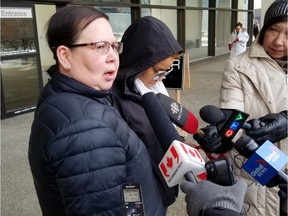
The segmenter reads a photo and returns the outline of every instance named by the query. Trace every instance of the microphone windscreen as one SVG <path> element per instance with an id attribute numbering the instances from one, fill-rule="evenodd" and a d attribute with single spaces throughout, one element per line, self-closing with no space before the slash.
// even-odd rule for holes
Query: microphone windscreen
<path id="1" fill-rule="evenodd" d="M 178 133 L 175 128 L 168 116 L 166 112 L 162 106 L 160 102 L 156 96 L 153 92 L 148 92 L 142 96 L 142 101 L 146 114 L 155 133 L 164 151 L 166 152 L 169 148 L 171 144 L 174 140 L 183 141 L 183 140 Z"/>
<path id="2" fill-rule="evenodd" d="M 170 97 L 160 93 L 156 95 L 171 121 L 179 127 L 185 131 L 191 134 L 193 134 L 197 132 L 199 124 L 197 119 L 194 115 L 194 114 L 189 111 L 182 105 Z"/>
<path id="3" fill-rule="evenodd" d="M 250 158 L 253 153 L 257 150 L 259 146 L 255 141 L 255 140 L 244 134 L 235 142 L 234 147 L 241 155 L 248 159 Z"/>
<path id="4" fill-rule="evenodd" d="M 225 121 L 226 119 L 226 117 L 223 111 L 217 107 L 212 105 L 207 105 L 203 107 L 202 107 L 199 112 L 200 116 L 202 119 L 204 121 L 209 124 L 213 124 L 215 125 Z"/>

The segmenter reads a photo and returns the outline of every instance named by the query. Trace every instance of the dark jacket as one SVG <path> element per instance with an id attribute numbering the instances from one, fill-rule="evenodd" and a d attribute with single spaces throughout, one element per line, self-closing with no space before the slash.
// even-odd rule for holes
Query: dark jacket
<path id="1" fill-rule="evenodd" d="M 161 197 L 154 179 L 149 156 L 145 147 L 141 141 L 121 117 L 116 109 L 112 106 L 107 98 L 111 97 L 109 91 L 97 91 L 63 75 L 56 73 L 45 87 L 38 102 L 29 142 L 29 161 L 37 194 L 43 215 L 48 216 L 78 215 L 119 216 L 121 208 L 121 185 L 125 182 L 138 182 L 142 188 L 146 216 L 165 215 L 165 209 L 161 203 Z"/>
<path id="2" fill-rule="evenodd" d="M 122 41 L 124 45 L 123 53 L 120 56 L 120 68 L 115 82 L 112 88 L 112 92 L 114 101 L 114 105 L 118 108 L 122 116 L 130 126 L 145 144 L 151 157 L 155 175 L 159 188 L 161 191 L 163 203 L 167 207 L 173 203 L 178 195 L 178 185 L 170 188 L 167 185 L 159 170 L 158 165 L 165 153 L 160 144 L 142 105 L 141 99 L 141 95 L 137 93 L 134 85 L 134 81 L 137 75 L 150 67 L 174 54 L 182 51 L 181 47 L 174 37 L 169 28 L 159 20 L 152 17 L 143 17 L 143 18 L 136 20 L 126 31 L 123 36 Z"/>

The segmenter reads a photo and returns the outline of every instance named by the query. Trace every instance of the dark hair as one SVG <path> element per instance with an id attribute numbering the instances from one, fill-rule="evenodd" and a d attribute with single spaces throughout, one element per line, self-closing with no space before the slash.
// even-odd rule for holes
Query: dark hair
<path id="1" fill-rule="evenodd" d="M 68 6 L 63 8 L 62 8 L 55 13 L 50 19 L 48 23 L 48 26 L 46 34 L 46 38 L 49 46 L 53 54 L 53 56 L 56 61 L 56 65 L 58 68 L 58 59 L 56 53 L 56 49 L 61 45 L 65 45 L 67 46 L 73 44 L 78 38 L 80 34 L 90 23 L 99 18 L 104 18 L 108 20 L 110 19 L 107 15 L 93 7 L 85 6 Z M 54 72 L 53 71 L 47 71 L 49 74 Z"/>
<path id="2" fill-rule="evenodd" d="M 240 22 L 239 22 L 235 25 L 235 29 L 238 25 L 239 26 L 242 28 L 243 24 Z"/>
<path id="3" fill-rule="evenodd" d="M 276 0 L 270 5 L 265 14 L 264 20 L 264 24 L 260 32 L 259 37 L 259 41 L 258 41 L 262 46 L 266 30 L 271 26 L 276 23 L 282 22 L 285 21 L 287 22 L 288 19 L 286 18 L 288 17 L 287 12 L 288 14 L 287 9 L 288 5 L 287 0 Z"/>

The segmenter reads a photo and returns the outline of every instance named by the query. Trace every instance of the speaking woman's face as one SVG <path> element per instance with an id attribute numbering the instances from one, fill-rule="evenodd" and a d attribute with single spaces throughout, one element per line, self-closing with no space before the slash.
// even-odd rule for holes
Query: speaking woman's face
<path id="1" fill-rule="evenodd" d="M 61 72 L 69 77 L 74 79 L 92 88 L 105 91 L 110 89 L 116 77 L 119 65 L 119 46 L 114 35 L 111 27 L 108 21 L 103 18 L 98 18 L 89 24 L 81 33 L 77 41 L 71 47 L 59 46 L 58 50 L 60 62 L 62 66 Z M 89 44 L 84 46 L 81 44 Z"/>
<path id="2" fill-rule="evenodd" d="M 268 27 L 265 33 L 263 42 L 263 46 L 265 50 L 269 56 L 275 59 L 281 59 L 286 60 L 287 58 L 288 42 L 287 44 L 288 36 L 288 21 L 283 21 L 285 22 L 280 22 L 275 24 Z"/>

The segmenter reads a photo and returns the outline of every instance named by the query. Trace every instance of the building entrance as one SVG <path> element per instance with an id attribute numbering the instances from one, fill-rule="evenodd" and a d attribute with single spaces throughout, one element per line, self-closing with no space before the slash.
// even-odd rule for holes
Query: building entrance
<path id="1" fill-rule="evenodd" d="M 37 46 L 37 40 L 33 15 L 33 7 L 2 7 L 1 10 L 1 86 L 1 119 L 10 115 L 14 115 L 29 111 L 35 108 L 40 89 L 42 83 L 39 77 L 39 56 Z"/>

